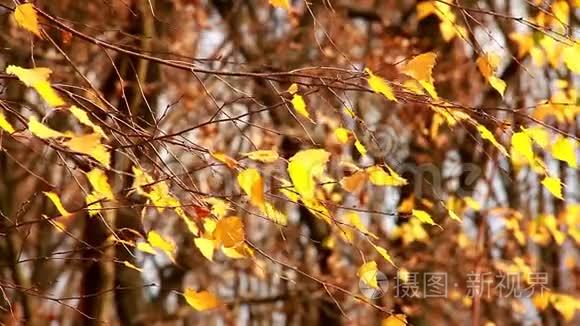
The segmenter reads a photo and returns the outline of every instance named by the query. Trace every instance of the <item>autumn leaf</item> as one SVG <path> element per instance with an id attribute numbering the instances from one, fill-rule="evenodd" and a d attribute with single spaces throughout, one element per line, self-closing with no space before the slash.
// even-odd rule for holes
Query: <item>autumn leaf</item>
<path id="1" fill-rule="evenodd" d="M 284 9 L 289 11 L 291 9 L 291 5 L 290 0 L 269 0 L 269 3 L 273 6 L 275 7 Z"/>
<path id="2" fill-rule="evenodd" d="M 73 151 L 85 154 L 91 157 L 101 164 L 105 167 L 110 168 L 110 164 L 111 156 L 109 151 L 101 141 L 101 137 L 98 133 L 90 134 L 72 137 L 71 139 L 65 142 L 65 146 L 69 147 Z"/>
<path id="3" fill-rule="evenodd" d="M 506 85 L 505 81 L 499 78 L 494 75 L 496 72 L 500 62 L 499 56 L 495 54 L 483 54 L 477 59 L 476 63 L 479 69 L 482 74 L 487 80 L 492 87 L 499 92 L 502 97 L 504 96 Z"/>
<path id="4" fill-rule="evenodd" d="M 556 310 L 563 316 L 566 321 L 571 321 L 574 317 L 576 310 L 580 308 L 580 300 L 576 299 L 572 296 L 561 294 L 550 294 L 550 301 L 555 310 Z"/>
<path id="5" fill-rule="evenodd" d="M 386 260 L 391 264 L 396 267 L 396 266 L 391 257 L 386 249 L 380 246 L 376 245 L 373 244 L 373 246 L 378 253 Z"/>
<path id="6" fill-rule="evenodd" d="M 379 288 L 377 280 L 377 275 L 378 271 L 377 269 L 377 265 L 375 261 L 370 261 L 360 266 L 357 272 L 357 275 L 363 283 L 373 288 L 377 289 Z"/>
<path id="7" fill-rule="evenodd" d="M 334 130 L 334 134 L 336 138 L 341 144 L 345 144 L 348 142 L 351 131 L 347 129 L 339 127 Z"/>
<path id="8" fill-rule="evenodd" d="M 439 99 L 435 89 L 434 85 L 434 81 L 432 75 L 432 71 L 436 61 L 437 56 L 434 52 L 429 52 L 413 57 L 402 69 L 402 73 L 411 77 L 418 81 L 421 86 L 435 99 Z"/>
<path id="9" fill-rule="evenodd" d="M 236 246 L 241 243 L 245 240 L 244 226 L 240 217 L 235 216 L 223 218 L 217 221 L 217 224 L 213 234 L 218 244 L 223 244 L 224 247 L 232 247 Z"/>
<path id="10" fill-rule="evenodd" d="M 308 110 L 306 108 L 306 104 L 303 97 L 297 93 L 298 88 L 296 84 L 292 84 L 288 90 L 292 95 L 291 103 L 295 111 L 302 116 L 308 119 L 312 122 L 314 122 L 310 117 Z"/>
<path id="11" fill-rule="evenodd" d="M 66 217 L 70 215 L 71 215 L 64 207 L 61 201 L 59 196 L 56 193 L 52 192 L 43 192 L 47 198 L 49 198 L 53 204 L 54 204 L 61 216 Z"/>
<path id="12" fill-rule="evenodd" d="M 258 207 L 263 207 L 265 202 L 264 197 L 264 189 L 263 180 L 260 174 L 257 170 L 253 168 L 248 169 L 244 170 L 238 174 L 237 179 L 240 186 L 244 191 L 250 198 L 250 202 L 254 205 Z"/>
<path id="13" fill-rule="evenodd" d="M 224 153 L 218 152 L 212 152 L 211 155 L 217 160 L 225 164 L 231 169 L 235 169 L 238 165 L 238 162 L 234 159 Z"/>
<path id="14" fill-rule="evenodd" d="M 171 260 L 175 260 L 174 255 L 176 250 L 176 246 L 172 240 L 164 237 L 160 234 L 155 231 L 149 231 L 147 236 L 147 240 L 152 247 L 159 249 L 165 253 Z"/>
<path id="15" fill-rule="evenodd" d="M 389 173 L 387 173 L 384 169 L 379 166 L 374 165 L 366 169 L 366 171 L 372 184 L 379 186 L 402 186 L 407 184 L 407 180 L 398 175 L 394 170 L 387 166 Z"/>
<path id="16" fill-rule="evenodd" d="M 202 238 L 195 238 L 194 241 L 195 246 L 198 248 L 204 257 L 211 261 L 213 261 L 213 256 L 215 248 L 215 241 L 210 239 Z"/>
<path id="17" fill-rule="evenodd" d="M 156 254 L 155 249 L 147 242 L 138 242 L 136 246 L 137 249 L 145 253 L 146 253 L 154 255 Z"/>
<path id="18" fill-rule="evenodd" d="M 106 198 L 110 200 L 115 200 L 115 195 L 113 194 L 113 190 L 109 184 L 107 176 L 103 170 L 95 168 L 87 173 L 87 179 L 89 179 L 89 182 L 93 188 L 96 193 L 103 198 Z"/>
<path id="19" fill-rule="evenodd" d="M 423 223 L 425 223 L 433 225 L 438 225 L 438 224 L 434 222 L 430 214 L 422 210 L 417 210 L 413 209 L 412 212 L 412 216 L 416 218 Z"/>
<path id="20" fill-rule="evenodd" d="M 12 126 L 3 114 L 4 113 L 0 112 L 0 129 L 2 129 L 10 134 L 14 133 L 15 131 L 14 127 Z"/>
<path id="21" fill-rule="evenodd" d="M 477 128 L 481 135 L 483 139 L 485 139 L 489 141 L 504 155 L 509 157 L 509 155 L 505 147 L 498 142 L 492 132 L 488 130 L 485 126 L 478 124 Z"/>
<path id="22" fill-rule="evenodd" d="M 364 171 L 356 171 L 356 172 L 349 176 L 345 177 L 341 179 L 340 183 L 343 188 L 344 189 L 349 192 L 354 192 L 360 190 L 365 183 L 368 178 L 368 174 Z"/>
<path id="23" fill-rule="evenodd" d="M 405 314 L 394 314 L 385 319 L 381 322 L 381 326 L 403 326 L 407 325 L 406 316 Z"/>
<path id="24" fill-rule="evenodd" d="M 576 143 L 573 139 L 566 137 L 558 136 L 551 149 L 552 156 L 557 159 L 565 162 L 572 168 L 577 168 L 576 147 Z"/>
<path id="25" fill-rule="evenodd" d="M 23 4 L 19 5 L 15 8 L 14 13 L 14 18 L 16 22 L 19 26 L 36 35 L 42 39 L 42 35 L 41 33 L 36 10 L 33 5 L 34 4 L 28 3 Z"/>
<path id="26" fill-rule="evenodd" d="M 189 305 L 195 309 L 199 311 L 203 311 L 213 309 L 217 307 L 221 304 L 217 297 L 213 294 L 207 291 L 203 291 L 197 292 L 190 288 L 186 288 L 183 295 Z"/>
<path id="27" fill-rule="evenodd" d="M 48 68 L 37 68 L 27 69 L 12 65 L 11 65 L 6 68 L 6 72 L 17 76 L 19 80 L 25 84 L 26 86 L 34 88 L 39 94 L 50 106 L 55 107 L 64 106 L 65 102 L 60 97 L 52 87 L 48 79 L 52 71 Z"/>
<path id="28" fill-rule="evenodd" d="M 535 160 L 534 161 L 534 156 L 532 140 L 525 132 L 517 132 L 512 135 L 511 140 L 511 149 L 512 161 L 514 161 L 514 156 L 520 155 L 522 157 L 526 159 L 529 164 L 533 165 Z"/>
<path id="29" fill-rule="evenodd" d="M 320 177 L 326 168 L 326 164 L 330 157 L 330 153 L 322 149 L 310 149 L 308 150 L 300 151 L 290 158 L 288 166 L 288 172 L 295 189 L 302 198 L 307 199 L 314 199 L 315 191 L 315 177 Z"/>
<path id="30" fill-rule="evenodd" d="M 388 99 L 392 101 L 398 102 L 391 87 L 389 86 L 387 82 L 380 77 L 373 74 L 373 73 L 369 68 L 365 68 L 365 72 L 369 75 L 367 78 L 368 83 L 371 89 L 375 92 L 382 95 Z"/>
<path id="31" fill-rule="evenodd" d="M 28 122 L 28 128 L 31 133 L 37 137 L 42 139 L 46 139 L 63 137 L 67 137 L 66 135 L 49 127 L 38 121 L 38 120 L 35 116 L 31 116 Z"/>
<path id="32" fill-rule="evenodd" d="M 102 129 L 101 127 L 93 123 L 90 119 L 87 113 L 83 110 L 74 105 L 69 108 L 69 110 L 78 121 L 87 126 L 92 128 L 94 132 L 98 134 L 103 138 L 108 139 L 108 137 Z"/>
<path id="33" fill-rule="evenodd" d="M 554 177 L 546 176 L 541 182 L 544 187 L 553 195 L 557 198 L 563 200 L 562 189 L 562 183 L 560 179 L 556 177 Z"/>
<path id="34" fill-rule="evenodd" d="M 241 154 L 253 160 L 258 161 L 265 163 L 271 163 L 275 161 L 279 158 L 279 156 L 277 152 L 272 150 L 257 150 L 259 151 L 255 151 L 247 153 Z"/>

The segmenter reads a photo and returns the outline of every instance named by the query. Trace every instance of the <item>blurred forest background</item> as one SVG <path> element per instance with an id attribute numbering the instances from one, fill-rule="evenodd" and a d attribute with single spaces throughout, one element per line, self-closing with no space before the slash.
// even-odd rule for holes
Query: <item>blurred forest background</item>
<path id="1" fill-rule="evenodd" d="M 580 3 L 576 0 L 291 0 L 95 0 L 91 1 L 37 0 L 19 19 L 13 10 L 25 1 L 0 0 L 0 245 L 0 323 L 8 325 L 386 325 L 412 324 L 489 325 L 571 325 L 580 323 L 580 187 L 577 166 L 580 103 L 578 96 L 580 53 L 579 33 Z M 510 275 L 521 275 L 513 289 L 541 289 L 546 293 L 505 294 L 495 285 L 482 295 L 472 294 L 476 275 Z M 288 160 L 302 151 L 293 161 L 317 178 L 313 210 L 294 177 L 288 177 Z M 425 293 L 426 273 L 445 273 L 445 295 L 430 297 Z M 434 67 L 419 63 L 414 74 L 403 68 L 417 55 L 431 52 L 437 57 Z M 26 79 L 18 68 L 50 68 L 49 82 Z M 370 83 L 378 75 L 390 84 L 393 99 Z M 381 185 L 367 168 L 384 167 L 389 175 Z M 530 143 L 531 157 L 521 154 L 519 136 Z M 403 295 L 395 285 L 415 286 L 418 291 Z M 322 161 L 326 172 L 308 170 Z M 34 122 L 52 128 L 48 135 L 43 133 Z M 505 93 L 497 88 L 497 78 L 506 82 Z M 431 74 L 436 92 L 427 88 Z M 372 291 L 378 276 L 381 288 Z M 39 27 L 22 26 L 23 20 Z"/>

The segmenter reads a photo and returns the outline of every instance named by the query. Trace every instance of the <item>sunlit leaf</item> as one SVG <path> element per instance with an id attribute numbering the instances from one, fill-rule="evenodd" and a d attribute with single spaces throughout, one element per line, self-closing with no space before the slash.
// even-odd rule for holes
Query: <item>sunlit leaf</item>
<path id="1" fill-rule="evenodd" d="M 344 176 L 340 182 L 340 183 L 343 188 L 344 189 L 349 192 L 355 192 L 361 189 L 362 187 L 365 183 L 368 178 L 368 174 L 364 171 L 356 171 L 356 172 L 349 176 L 345 177 Z"/>
<path id="2" fill-rule="evenodd" d="M 484 125 L 478 124 L 477 128 L 481 135 L 483 139 L 489 140 L 503 155 L 508 156 L 510 156 L 505 148 L 505 147 L 498 142 L 492 132 L 488 130 Z"/>
<path id="3" fill-rule="evenodd" d="M 215 241 L 210 239 L 202 238 L 195 238 L 194 241 L 195 246 L 198 248 L 204 257 L 211 261 L 213 261 L 213 256 L 215 248 Z"/>
<path id="4" fill-rule="evenodd" d="M 295 189 L 302 198 L 307 199 L 313 199 L 315 196 L 315 177 L 320 177 L 323 173 L 330 157 L 330 153 L 322 149 L 310 149 L 308 150 L 300 151 L 290 158 L 288 166 L 288 172 Z"/>
<path id="5" fill-rule="evenodd" d="M 11 65 L 6 68 L 7 73 L 16 75 L 19 79 L 22 82 L 29 87 L 33 87 L 48 104 L 53 107 L 57 107 L 65 105 L 65 103 L 52 87 L 48 79 L 52 71 L 48 68 L 37 68 L 27 69 L 12 65 Z"/>
<path id="6" fill-rule="evenodd" d="M 250 198 L 250 202 L 254 205 L 258 207 L 263 207 L 264 203 L 264 189 L 263 180 L 260 174 L 257 169 L 252 168 L 244 170 L 238 174 L 237 179 L 240 186 L 244 191 Z"/>
<path id="7" fill-rule="evenodd" d="M 69 110 L 79 121 L 80 122 L 85 125 L 92 128 L 94 132 L 98 134 L 102 137 L 106 139 L 108 138 L 108 137 L 102 129 L 101 127 L 93 123 L 90 119 L 87 113 L 83 110 L 74 105 L 69 108 Z"/>
<path id="8" fill-rule="evenodd" d="M 394 170 L 387 166 L 389 173 L 387 173 L 384 169 L 379 166 L 374 165 L 366 169 L 366 171 L 372 184 L 379 186 L 402 186 L 407 184 L 407 180 L 398 175 Z"/>
<path id="9" fill-rule="evenodd" d="M 89 181 L 95 192 L 97 192 L 101 197 L 106 198 L 110 200 L 116 200 L 112 189 L 108 182 L 108 178 L 103 170 L 96 168 L 88 172 L 86 175 Z"/>
<path id="10" fill-rule="evenodd" d="M 580 44 L 576 43 L 573 45 L 569 46 L 564 49 L 562 53 L 563 59 L 565 63 L 569 70 L 575 73 L 580 73 Z"/>
<path id="11" fill-rule="evenodd" d="M 71 215 L 71 213 L 66 210 L 63 205 L 61 201 L 59 196 L 56 193 L 52 192 L 43 192 L 51 201 L 55 206 L 60 214 L 64 217 Z"/>
<path id="12" fill-rule="evenodd" d="M 170 239 L 165 238 L 160 234 L 155 231 L 149 231 L 147 236 L 147 240 L 152 247 L 159 249 L 164 252 L 167 256 L 173 260 L 175 255 L 176 247 L 175 243 Z"/>
<path id="13" fill-rule="evenodd" d="M 391 264 L 396 267 L 396 266 L 391 257 L 386 249 L 382 247 L 377 245 L 373 245 L 376 251 L 386 260 Z"/>
<path id="14" fill-rule="evenodd" d="M 416 56 L 406 63 L 406 64 L 402 69 L 402 73 L 407 75 L 413 78 L 419 82 L 424 88 L 433 98 L 438 99 L 438 96 L 435 89 L 434 85 L 434 81 L 432 75 L 432 71 L 436 61 L 437 56 L 434 52 L 429 52 Z"/>
<path id="15" fill-rule="evenodd" d="M 360 266 L 357 272 L 357 276 L 359 277 L 362 282 L 371 287 L 377 289 L 379 288 L 377 280 L 377 275 L 378 271 L 377 269 L 377 265 L 375 261 L 370 261 Z"/>
<path id="16" fill-rule="evenodd" d="M 381 322 L 381 326 L 403 326 L 407 325 L 406 316 L 405 314 L 395 314 L 397 315 L 392 315 L 385 319 Z"/>
<path id="17" fill-rule="evenodd" d="M 213 309 L 217 307 L 221 304 L 217 297 L 213 294 L 207 291 L 203 291 L 197 292 L 193 289 L 187 288 L 183 295 L 189 305 L 195 309 L 199 311 L 203 311 Z"/>
<path id="18" fill-rule="evenodd" d="M 562 188 L 562 183 L 560 179 L 556 177 L 554 177 L 546 176 L 541 182 L 544 187 L 553 195 L 557 198 L 562 199 L 563 201 Z"/>
<path id="19" fill-rule="evenodd" d="M 156 254 L 155 249 L 147 242 L 138 242 L 136 246 L 137 249 L 143 252 L 154 255 Z"/>
<path id="20" fill-rule="evenodd" d="M 123 261 L 123 265 L 129 268 L 136 270 L 140 272 L 143 272 L 143 269 L 138 267 L 130 262 L 128 261 Z"/>
<path id="21" fill-rule="evenodd" d="M 238 162 L 234 159 L 230 157 L 224 153 L 218 152 L 212 152 L 211 155 L 217 160 L 223 163 L 227 166 L 232 169 L 234 169 L 238 166 Z"/>
<path id="22" fill-rule="evenodd" d="M 550 300 L 553 307 L 563 316 L 566 321 L 571 321 L 573 318 L 577 309 L 580 309 L 580 301 L 571 296 L 562 294 L 550 294 Z"/>
<path id="23" fill-rule="evenodd" d="M 284 226 L 288 225 L 288 217 L 282 212 L 276 209 L 275 208 L 271 203 L 266 202 L 262 210 L 264 215 L 270 220 L 277 224 Z"/>
<path id="24" fill-rule="evenodd" d="M 338 141 L 342 144 L 344 144 L 348 142 L 351 131 L 347 129 L 339 127 L 334 130 L 334 134 Z"/>
<path id="25" fill-rule="evenodd" d="M 104 166 L 110 169 L 110 164 L 111 156 L 109 151 L 101 141 L 101 136 L 95 132 L 91 134 L 76 136 L 72 137 L 71 139 L 65 142 L 65 146 L 69 147 L 73 151 L 85 154 L 91 157 Z"/>
<path id="26" fill-rule="evenodd" d="M 31 116 L 28 123 L 28 128 L 31 133 L 37 137 L 42 139 L 46 139 L 63 137 L 67 137 L 66 135 L 49 127 L 38 121 L 38 120 L 35 116 Z"/>
<path id="27" fill-rule="evenodd" d="M 398 102 L 396 98 L 392 89 L 385 80 L 378 76 L 374 75 L 372 71 L 368 68 L 365 68 L 365 72 L 369 75 L 367 80 L 371 89 L 375 92 L 381 94 L 388 99 L 393 101 Z"/>
<path id="28" fill-rule="evenodd" d="M 269 0 L 269 3 L 273 6 L 279 8 L 286 9 L 284 10 L 289 10 L 291 9 L 291 5 L 290 0 Z"/>
<path id="29" fill-rule="evenodd" d="M 240 217 L 235 216 L 229 217 L 223 218 L 217 221 L 217 224 L 213 234 L 217 242 L 225 247 L 233 247 L 238 245 L 245 240 L 244 226 Z"/>
<path id="30" fill-rule="evenodd" d="M 505 92 L 506 86 L 506 82 L 494 75 L 498 68 L 500 62 L 500 58 L 495 54 L 483 54 L 478 58 L 476 62 L 479 69 L 482 74 L 488 81 L 493 88 L 499 92 L 503 98 Z"/>
<path id="31" fill-rule="evenodd" d="M 566 162 L 570 167 L 575 168 L 577 167 L 576 148 L 576 142 L 572 139 L 567 137 L 559 136 L 558 137 L 552 146 L 551 151 L 553 157 L 559 160 Z"/>
<path id="32" fill-rule="evenodd" d="M 228 210 L 230 210 L 230 204 L 227 202 L 223 200 L 216 198 L 210 197 L 212 198 L 208 198 L 204 201 L 211 205 L 211 213 L 217 217 L 222 218 L 226 215 Z"/>
<path id="33" fill-rule="evenodd" d="M 279 158 L 279 156 L 277 152 L 272 150 L 260 150 L 251 152 L 247 153 L 242 154 L 253 160 L 258 161 L 265 163 L 271 163 L 275 161 Z"/>
<path id="34" fill-rule="evenodd" d="M 511 148 L 512 162 L 515 155 L 519 155 L 526 159 L 529 164 L 533 165 L 535 160 L 534 161 L 534 156 L 532 140 L 525 132 L 517 132 L 512 135 L 511 140 Z"/>
<path id="35" fill-rule="evenodd" d="M 14 10 L 14 18 L 16 22 L 19 26 L 36 35 L 42 39 L 42 35 L 40 31 L 40 26 L 38 22 L 37 12 L 32 3 L 25 3 L 17 6 Z"/>
<path id="36" fill-rule="evenodd" d="M 433 225 L 437 225 L 433 220 L 430 214 L 422 210 L 417 210 L 413 209 L 412 212 L 412 216 L 416 218 L 423 223 L 425 223 Z"/>
<path id="37" fill-rule="evenodd" d="M 15 130 L 14 128 L 9 122 L 3 114 L 4 113 L 0 112 L 0 129 L 2 129 L 7 132 L 11 134 L 12 132 L 13 134 Z"/>

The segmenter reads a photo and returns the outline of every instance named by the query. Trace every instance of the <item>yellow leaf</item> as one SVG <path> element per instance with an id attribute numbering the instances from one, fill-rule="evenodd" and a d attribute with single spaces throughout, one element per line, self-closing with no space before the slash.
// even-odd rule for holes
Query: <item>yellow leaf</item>
<path id="1" fill-rule="evenodd" d="M 136 248 L 141 251 L 147 253 L 154 255 L 156 254 L 155 249 L 147 242 L 139 242 L 138 244 L 137 242 Z"/>
<path id="2" fill-rule="evenodd" d="M 147 238 L 147 240 L 152 247 L 162 250 L 170 259 L 174 260 L 174 256 L 176 249 L 176 247 L 173 241 L 165 238 L 161 235 L 155 231 L 149 231 Z"/>
<path id="3" fill-rule="evenodd" d="M 534 156 L 533 147 L 531 138 L 524 132 L 517 132 L 512 135 L 511 140 L 511 153 L 514 157 L 514 153 L 521 156 L 525 158 L 529 164 L 533 165 L 535 161 Z"/>
<path id="4" fill-rule="evenodd" d="M 251 152 L 247 153 L 242 154 L 248 157 L 253 160 L 262 162 L 267 163 L 271 163 L 275 161 L 279 158 L 279 156 L 277 152 L 272 150 L 259 150 Z"/>
<path id="5" fill-rule="evenodd" d="M 273 6 L 279 8 L 285 9 L 286 10 L 290 10 L 291 8 L 290 0 L 269 0 L 269 3 Z"/>
<path id="6" fill-rule="evenodd" d="M 143 269 L 138 267 L 137 266 L 133 264 L 128 261 L 123 261 L 123 265 L 129 268 L 136 270 L 140 272 L 143 272 Z"/>
<path id="7" fill-rule="evenodd" d="M 299 195 L 294 187 L 291 182 L 285 179 L 281 178 L 280 180 L 281 184 L 279 191 L 287 197 L 290 201 L 294 202 L 298 202 L 300 197 L 300 195 Z"/>
<path id="8" fill-rule="evenodd" d="M 359 277 L 362 282 L 373 288 L 377 289 L 379 288 L 377 280 L 377 275 L 378 271 L 377 269 L 377 265 L 375 261 L 370 261 L 362 265 L 361 265 L 357 272 L 357 276 Z"/>
<path id="9" fill-rule="evenodd" d="M 290 158 L 288 168 L 288 173 L 296 191 L 304 199 L 315 199 L 315 183 L 314 178 L 322 175 L 326 167 L 326 164 L 330 157 L 330 153 L 322 149 L 310 149 L 298 152 L 294 156 Z"/>
<path id="10" fill-rule="evenodd" d="M 392 315 L 385 319 L 381 322 L 381 326 L 402 326 L 407 325 L 406 316 L 405 314 L 395 314 L 397 315 Z"/>
<path id="11" fill-rule="evenodd" d="M 532 301 L 538 310 L 543 311 L 548 307 L 550 300 L 550 293 L 546 291 L 542 291 L 542 292 L 534 294 Z"/>
<path id="12" fill-rule="evenodd" d="M 26 3 L 19 5 L 15 8 L 14 13 L 14 18 L 16 22 L 19 26 L 36 35 L 42 39 L 42 35 L 41 33 L 36 10 L 31 3 Z"/>
<path id="13" fill-rule="evenodd" d="M 386 260 L 394 266 L 396 267 L 391 257 L 385 248 L 373 244 L 374 247 L 377 252 Z"/>
<path id="14" fill-rule="evenodd" d="M 217 160 L 225 164 L 230 168 L 233 169 L 237 167 L 238 163 L 236 160 L 230 157 L 224 153 L 218 152 L 212 152 L 211 155 Z"/>
<path id="15" fill-rule="evenodd" d="M 272 204 L 267 202 L 266 201 L 263 211 L 266 217 L 275 223 L 280 225 L 285 226 L 288 224 L 288 218 L 283 212 L 276 210 Z"/>
<path id="16" fill-rule="evenodd" d="M 217 307 L 221 304 L 217 297 L 213 294 L 207 291 L 203 291 L 197 292 L 191 288 L 187 288 L 184 293 L 184 297 L 189 305 L 195 309 L 199 311 L 203 311 L 212 309 Z"/>
<path id="17" fill-rule="evenodd" d="M 429 52 L 416 56 L 408 62 L 402 69 L 402 73 L 407 75 L 417 80 L 420 84 L 434 99 L 438 99 L 438 96 L 435 90 L 433 77 L 432 76 L 432 71 L 434 66 L 436 62 L 437 55 L 433 52 Z"/>
<path id="18" fill-rule="evenodd" d="M 236 246 L 230 248 L 222 247 L 222 251 L 224 254 L 226 256 L 233 259 L 238 259 L 250 257 L 253 257 L 254 254 L 253 249 L 250 248 L 247 244 L 243 243 L 243 244 Z"/>
<path id="19" fill-rule="evenodd" d="M 527 135 L 532 138 L 533 141 L 539 145 L 542 149 L 546 149 L 547 145 L 548 147 L 550 137 L 549 133 L 545 128 L 537 126 L 538 127 L 534 127 L 526 128 L 524 130 Z"/>
<path id="20" fill-rule="evenodd" d="M 515 33 L 509 33 L 509 38 L 515 43 L 517 44 L 518 48 L 518 50 L 517 57 L 520 58 L 524 57 L 527 53 L 529 53 L 532 48 L 534 48 L 534 40 L 532 34 L 522 34 L 513 32 Z"/>
<path id="21" fill-rule="evenodd" d="M 437 225 L 433 220 L 430 214 L 422 210 L 417 210 L 413 209 L 412 212 L 412 216 L 416 218 L 423 223 L 425 223 L 433 225 Z"/>
<path id="22" fill-rule="evenodd" d="M 371 89 L 375 92 L 381 94 L 388 99 L 393 101 L 398 102 L 396 98 L 392 89 L 385 80 L 373 74 L 373 73 L 369 68 L 365 68 L 365 72 L 369 75 L 367 80 Z"/>
<path id="23" fill-rule="evenodd" d="M 492 132 L 488 130 L 484 125 L 478 124 L 477 128 L 481 135 L 483 139 L 489 140 L 503 155 L 508 156 L 510 156 L 505 148 L 505 147 L 498 142 Z"/>
<path id="24" fill-rule="evenodd" d="M 136 166 L 133 166 L 132 168 L 134 176 L 133 183 L 132 187 L 135 188 L 136 192 L 141 195 L 147 195 L 147 193 L 143 188 L 143 187 L 154 183 L 153 179 L 148 173 L 144 171 L 140 168 Z"/>
<path id="25" fill-rule="evenodd" d="M 15 130 L 12 125 L 11 125 L 3 114 L 4 113 L 0 112 L 0 129 L 2 129 L 11 134 L 11 132 L 12 134 Z"/>
<path id="26" fill-rule="evenodd" d="M 563 200 L 562 189 L 562 183 L 560 179 L 556 177 L 552 177 L 546 176 L 541 183 L 549 192 L 557 198 Z"/>
<path id="27" fill-rule="evenodd" d="M 102 198 L 106 198 L 114 201 L 115 199 L 112 189 L 108 182 L 108 178 L 103 170 L 95 168 L 85 174 L 89 181 L 95 192 L 99 194 Z"/>
<path id="28" fill-rule="evenodd" d="M 62 137 L 67 137 L 66 135 L 47 126 L 38 121 L 38 120 L 35 116 L 31 116 L 28 123 L 28 128 L 31 133 L 37 137 L 42 139 L 46 139 Z"/>
<path id="29" fill-rule="evenodd" d="M 550 294 L 550 300 L 554 308 L 563 316 L 566 321 L 571 321 L 575 314 L 575 312 L 580 306 L 578 303 L 578 300 L 573 297 L 568 295 L 558 294 Z"/>
<path id="30" fill-rule="evenodd" d="M 342 144 L 343 144 L 347 143 L 349 139 L 349 135 L 351 134 L 351 131 L 347 129 L 338 127 L 334 130 L 334 134 L 338 141 Z"/>
<path id="31" fill-rule="evenodd" d="M 110 162 L 111 158 L 109 150 L 100 142 L 101 136 L 95 132 L 91 134 L 76 136 L 72 137 L 71 139 L 65 142 L 65 145 L 74 151 L 85 154 L 91 157 L 104 166 L 110 169 Z"/>
<path id="32" fill-rule="evenodd" d="M 355 134 L 355 147 L 360 154 L 362 156 L 366 155 L 367 151 L 365 147 L 356 136 Z"/>
<path id="33" fill-rule="evenodd" d="M 297 84 L 292 84 L 289 89 L 290 92 L 294 94 L 291 100 L 292 105 L 295 111 L 304 117 L 310 119 L 308 120 L 312 121 L 310 118 L 309 113 L 306 108 L 306 104 L 302 96 L 296 93 L 297 88 Z M 294 92 L 291 91 L 294 90 Z"/>
<path id="34" fill-rule="evenodd" d="M 472 197 L 465 197 L 463 199 L 466 205 L 474 211 L 480 211 L 482 207 L 481 208 L 481 204 Z"/>
<path id="35" fill-rule="evenodd" d="M 569 21 L 570 13 L 570 9 L 568 3 L 564 0 L 559 0 L 561 1 L 557 1 L 552 4 L 552 11 L 556 19 L 559 26 L 565 27 L 568 25 Z"/>
<path id="36" fill-rule="evenodd" d="M 562 53 L 563 59 L 565 63 L 569 70 L 575 73 L 580 73 L 580 44 L 576 43 L 573 45 L 569 46 L 564 49 Z"/>
<path id="37" fill-rule="evenodd" d="M 211 205 L 211 213 L 215 216 L 219 218 L 223 218 L 227 213 L 228 210 L 230 210 L 230 204 L 220 199 L 211 197 L 206 199 L 205 198 L 205 202 Z"/>
<path id="38" fill-rule="evenodd" d="M 562 136 L 558 136 L 558 137 L 554 144 L 552 145 L 551 152 L 554 158 L 566 162 L 570 167 L 575 168 L 577 167 L 576 149 L 576 145 L 575 140 Z"/>
<path id="39" fill-rule="evenodd" d="M 210 239 L 202 238 L 194 238 L 194 243 L 196 246 L 200 251 L 204 257 L 211 261 L 213 261 L 213 255 L 215 248 L 215 241 Z"/>
<path id="40" fill-rule="evenodd" d="M 52 87 L 48 80 L 48 78 L 52 72 L 49 68 L 39 68 L 27 69 L 12 65 L 9 65 L 6 70 L 7 73 L 16 75 L 19 79 L 22 82 L 29 87 L 33 87 L 48 104 L 53 107 L 63 106 L 65 103 Z"/>
<path id="41" fill-rule="evenodd" d="M 402 186 L 407 184 L 407 181 L 399 175 L 389 167 L 387 166 L 389 173 L 385 172 L 380 166 L 376 166 L 367 167 L 366 172 L 368 173 L 371 183 L 378 186 Z"/>
<path id="42" fill-rule="evenodd" d="M 462 219 L 453 211 L 449 209 L 448 208 L 448 213 L 451 219 L 461 222 L 462 222 Z"/>
<path id="43" fill-rule="evenodd" d="M 502 97 L 504 96 L 506 87 L 507 87 L 506 82 L 501 79 L 495 76 L 490 76 L 492 77 L 489 77 L 488 81 L 493 88 L 499 92 Z"/>
<path id="44" fill-rule="evenodd" d="M 415 197 L 414 199 L 414 194 L 410 194 L 409 197 L 403 200 L 397 209 L 400 213 L 411 213 L 411 212 L 414 207 Z"/>
<path id="45" fill-rule="evenodd" d="M 64 217 L 71 215 L 64 207 L 59 197 L 56 193 L 52 192 L 43 192 L 52 202 L 55 206 L 60 214 Z"/>
<path id="46" fill-rule="evenodd" d="M 362 222 L 359 215 L 355 212 L 350 212 L 346 214 L 345 214 L 344 218 L 350 225 L 363 234 L 366 235 L 370 236 L 376 239 L 378 239 L 378 237 L 369 231 L 366 227 Z"/>
<path id="47" fill-rule="evenodd" d="M 340 182 L 340 183 L 343 188 L 344 189 L 349 192 L 355 192 L 359 190 L 360 190 L 365 183 L 368 177 L 367 173 L 363 171 L 356 171 L 356 172 L 349 176 L 345 177 L 344 176 Z"/>
<path id="48" fill-rule="evenodd" d="M 92 122 L 89 117 L 87 113 L 83 110 L 74 105 L 69 108 L 69 110 L 79 121 L 80 122 L 86 126 L 91 127 L 93 130 L 95 132 L 105 139 L 109 139 L 105 133 L 100 126 L 97 125 Z"/>
<path id="49" fill-rule="evenodd" d="M 248 169 L 244 170 L 238 174 L 237 179 L 240 186 L 244 191 L 250 198 L 250 202 L 254 205 L 258 207 L 264 207 L 264 189 L 263 180 L 260 174 L 257 169 L 251 168 Z"/>
<path id="50" fill-rule="evenodd" d="M 235 216 L 231 216 L 233 217 L 228 217 L 218 220 L 216 227 L 213 234 L 218 244 L 223 244 L 224 247 L 233 247 L 238 245 L 245 240 L 244 226 L 240 217 Z"/>
<path id="51" fill-rule="evenodd" d="M 89 214 L 89 216 L 93 216 L 98 215 L 99 211 L 103 209 L 101 202 L 103 198 L 101 194 L 99 194 L 94 191 L 85 196 L 85 201 L 87 205 L 87 209 Z"/>
<path id="52" fill-rule="evenodd" d="M 476 63 L 479 69 L 483 76 L 487 79 L 491 86 L 495 89 L 503 96 L 505 92 L 506 84 L 504 81 L 494 75 L 498 67 L 500 62 L 500 58 L 495 54 L 483 54 L 477 59 Z"/>

